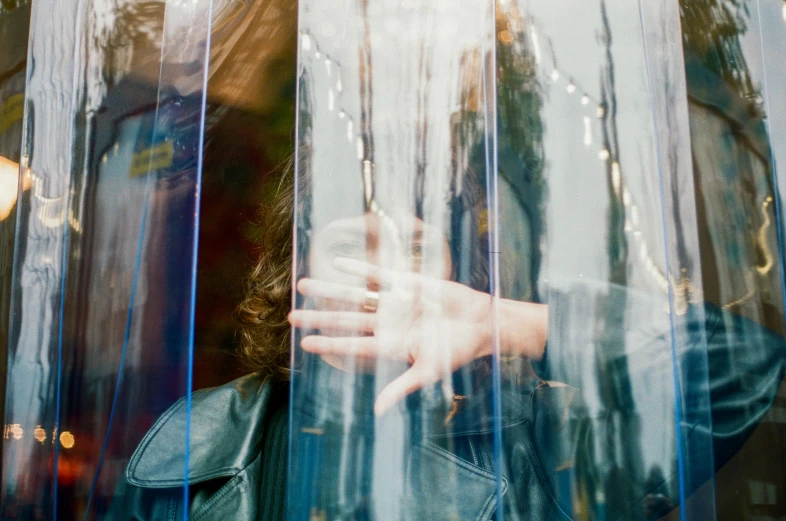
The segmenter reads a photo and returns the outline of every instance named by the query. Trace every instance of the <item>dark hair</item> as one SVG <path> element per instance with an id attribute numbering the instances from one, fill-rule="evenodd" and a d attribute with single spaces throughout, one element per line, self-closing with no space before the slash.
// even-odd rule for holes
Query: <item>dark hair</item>
<path id="1" fill-rule="evenodd" d="M 290 326 L 287 319 L 291 307 L 292 239 L 293 232 L 294 180 L 292 162 L 290 160 L 283 170 L 279 185 L 272 198 L 260 207 L 259 216 L 262 232 L 260 238 L 259 259 L 247 278 L 245 297 L 236 310 L 240 326 L 240 356 L 249 368 L 281 381 L 289 379 L 290 353 Z"/>

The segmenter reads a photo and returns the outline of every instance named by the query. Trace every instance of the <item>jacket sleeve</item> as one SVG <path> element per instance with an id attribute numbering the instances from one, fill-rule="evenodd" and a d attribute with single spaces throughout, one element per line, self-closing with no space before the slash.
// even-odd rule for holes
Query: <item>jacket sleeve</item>
<path id="1" fill-rule="evenodd" d="M 677 388 L 682 408 L 679 412 L 683 430 L 695 441 L 704 436 L 712 445 L 715 469 L 721 467 L 742 445 L 770 408 L 783 378 L 786 364 L 786 343 L 782 336 L 754 322 L 709 304 L 690 304 L 678 313 L 670 313 L 666 296 L 644 294 L 617 286 L 576 284 L 549 292 L 550 319 L 548 343 L 544 359 L 534 365 L 539 377 L 569 384 L 581 390 L 590 416 L 597 416 L 613 410 L 636 414 L 666 414 L 668 402 L 674 403 Z M 697 470 L 706 477 L 711 467 Z"/>

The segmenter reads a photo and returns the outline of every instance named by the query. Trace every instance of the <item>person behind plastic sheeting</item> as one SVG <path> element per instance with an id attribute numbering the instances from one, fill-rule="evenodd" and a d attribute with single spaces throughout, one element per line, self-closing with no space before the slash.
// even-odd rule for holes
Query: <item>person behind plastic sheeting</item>
<path id="1" fill-rule="evenodd" d="M 370 211 L 360 216 L 336 218 L 313 234 L 307 259 L 309 277 L 296 281 L 303 306 L 291 312 L 293 180 L 288 174 L 262 216 L 266 225 L 259 262 L 248 278 L 248 295 L 238 310 L 242 323 L 242 354 L 256 372 L 218 388 L 196 392 L 191 399 L 188 504 L 184 505 L 183 440 L 187 418 L 186 402 L 182 399 L 160 418 L 135 451 L 116 494 L 109 519 L 181 519 L 186 511 L 191 519 L 282 519 L 286 518 L 289 423 L 290 340 L 293 326 L 305 331 L 298 344 L 312 356 L 303 365 L 318 364 L 324 374 L 373 373 L 375 364 L 400 363 L 401 371 L 359 410 L 355 425 L 413 411 L 412 403 L 427 400 L 427 389 L 452 390 L 450 376 L 471 367 L 475 384 L 464 386 L 460 404 L 443 408 L 442 425 L 452 424 L 448 441 L 437 435 L 420 439 L 426 449 L 446 457 L 427 460 L 434 468 L 420 470 L 419 487 L 406 490 L 412 496 L 395 498 L 403 507 L 389 517 L 372 506 L 378 497 L 343 495 L 344 501 L 331 503 L 333 495 L 315 499 L 305 512 L 312 519 L 491 519 L 498 510 L 495 473 L 502 475 L 502 509 L 511 519 L 566 520 L 570 500 L 560 493 L 560 465 L 566 461 L 592 461 L 593 439 L 604 435 L 582 395 L 581 378 L 566 368 L 591 350 L 592 331 L 576 331 L 567 310 L 568 296 L 552 288 L 546 304 L 498 301 L 499 348 L 504 358 L 501 459 L 495 464 L 493 419 L 477 416 L 491 396 L 491 384 L 482 369 L 492 350 L 492 301 L 488 293 L 454 281 L 457 266 L 443 233 L 414 216 L 389 208 L 384 217 Z M 616 483 L 600 483 L 598 466 L 577 466 L 571 477 L 575 490 L 616 488 L 622 498 L 606 497 L 607 519 L 658 519 L 679 505 L 680 478 L 690 494 L 738 450 L 771 404 L 783 376 L 786 346 L 782 338 L 748 321 L 707 305 L 689 311 L 670 324 L 659 299 L 648 323 L 632 326 L 627 342 L 638 342 L 631 351 L 608 346 L 603 355 L 593 352 L 594 362 L 606 372 L 605 378 L 643 379 L 672 372 L 672 329 L 688 358 L 706 346 L 709 363 L 714 461 L 688 465 L 682 477 L 654 468 L 641 481 L 618 474 Z M 624 288 L 587 284 L 581 291 L 604 294 L 609 303 L 646 308 L 649 297 Z M 322 465 L 324 487 L 344 477 L 326 461 Z M 767 351 L 750 350 L 744 340 L 752 334 L 766 341 Z M 631 405 L 624 412 L 629 418 L 651 413 Z M 298 505 L 290 505 L 290 518 L 302 518 Z M 462 209 L 479 218 L 471 200 Z M 635 428 L 617 435 L 639 436 Z M 448 473 L 459 480 L 441 480 Z M 703 436 L 693 428 L 688 436 Z"/>

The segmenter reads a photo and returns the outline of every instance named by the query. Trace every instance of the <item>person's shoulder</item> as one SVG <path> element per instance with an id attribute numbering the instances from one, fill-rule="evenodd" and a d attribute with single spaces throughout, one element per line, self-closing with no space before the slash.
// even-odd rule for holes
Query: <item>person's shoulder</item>
<path id="1" fill-rule="evenodd" d="M 135 451 L 126 469 L 126 478 L 129 484 L 145 488 L 164 488 L 184 486 L 187 467 L 189 485 L 217 478 L 234 476 L 245 468 L 260 452 L 265 427 L 274 411 L 285 406 L 287 398 L 285 386 L 274 383 L 255 372 L 219 387 L 195 391 L 189 400 L 183 397 L 161 416 L 144 437 Z"/>

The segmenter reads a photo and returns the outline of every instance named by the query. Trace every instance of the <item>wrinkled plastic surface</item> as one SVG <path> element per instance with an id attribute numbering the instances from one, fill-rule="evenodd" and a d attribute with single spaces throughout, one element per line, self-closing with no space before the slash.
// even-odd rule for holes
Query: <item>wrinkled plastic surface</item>
<path id="1" fill-rule="evenodd" d="M 211 0 L 188 2 L 176 0 L 153 4 L 75 0 L 33 3 L 25 100 L 22 166 L 28 168 L 32 187 L 19 198 L 12 284 L 3 448 L 2 518 L 15 519 L 103 519 L 113 501 L 123 503 L 115 493 L 131 454 L 154 419 L 177 399 L 190 393 L 194 285 L 206 65 Z M 172 446 L 169 470 L 185 477 L 188 471 L 188 430 Z"/>
<path id="2" fill-rule="evenodd" d="M 494 5 L 486 0 L 457 2 L 300 2 L 296 177 L 296 302 L 293 356 L 289 477 L 289 519 L 488 519 L 498 502 L 498 475 L 493 471 L 495 408 L 491 360 L 472 355 L 478 341 L 477 311 L 491 319 L 490 290 L 494 288 L 490 233 L 493 224 L 494 92 L 493 71 Z M 476 431 L 485 433 L 482 440 L 471 436 Z"/>
<path id="3" fill-rule="evenodd" d="M 724 311 L 714 340 L 722 344 L 739 347 L 722 352 L 709 350 L 710 378 L 725 385 L 712 385 L 713 436 L 715 445 L 717 512 L 720 519 L 736 519 L 755 516 L 771 520 L 783 514 L 784 474 L 784 393 L 781 389 L 784 369 L 783 256 L 783 178 L 786 113 L 783 107 L 785 78 L 779 62 L 786 36 L 786 11 L 782 2 L 747 0 L 719 3 L 684 0 L 681 5 L 690 119 L 690 131 L 695 175 L 699 238 L 706 301 Z"/>
<path id="4" fill-rule="evenodd" d="M 9 313 L 16 207 L 19 185 L 19 164 L 21 145 L 28 35 L 30 15 L 30 5 L 26 2 L 19 2 L 0 7 L 0 40 L 3 46 L 3 52 L 0 56 L 0 416 L 5 402 L 6 351 L 8 343 L 9 325 Z M 0 454 L 0 468 L 4 467 Z"/>
<path id="5" fill-rule="evenodd" d="M 701 498 L 701 507 L 688 507 L 685 499 L 713 477 L 707 360 L 707 316 L 704 310 L 696 222 L 691 163 L 687 105 L 677 3 L 583 2 L 510 2 L 503 9 L 505 24 L 500 27 L 498 57 L 509 57 L 500 70 L 500 99 L 509 91 L 510 105 L 500 109 L 500 194 L 511 194 L 501 200 L 502 294 L 508 298 L 534 300 L 548 306 L 548 338 L 543 355 L 534 357 L 536 381 L 527 422 L 503 430 L 502 452 L 511 463 L 510 519 L 555 519 L 563 515 L 576 519 L 654 519 L 681 505 L 684 518 L 713 518 L 712 486 Z M 502 403 L 519 393 L 518 381 L 503 376 Z M 501 371 L 526 372 L 530 362 L 517 358 Z M 518 248 L 507 234 L 527 240 Z M 520 292 L 522 278 L 528 282 L 527 291 Z"/>

